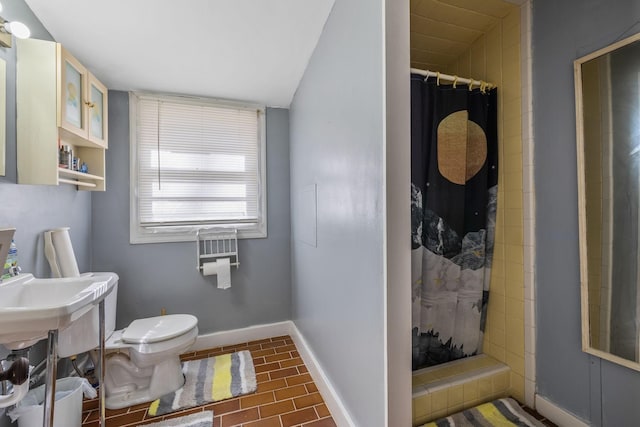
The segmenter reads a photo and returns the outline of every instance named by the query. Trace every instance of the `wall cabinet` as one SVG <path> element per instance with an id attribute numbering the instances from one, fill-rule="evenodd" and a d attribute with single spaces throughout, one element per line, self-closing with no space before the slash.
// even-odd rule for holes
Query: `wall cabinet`
<path id="1" fill-rule="evenodd" d="M 78 61 L 58 43 L 32 39 L 17 40 L 16 90 L 17 114 L 17 142 L 18 184 L 40 184 L 57 185 L 63 183 L 77 185 L 79 189 L 105 191 L 105 151 L 108 147 L 108 90 Z M 60 164 L 60 149 L 64 146 L 70 146 L 79 164 L 86 163 L 88 174 Z"/>
<path id="2" fill-rule="evenodd" d="M 60 126 L 65 131 L 92 142 L 107 149 L 107 122 L 105 113 L 107 108 L 107 88 L 101 83 L 65 49 L 61 46 L 61 67 L 60 71 L 61 79 L 61 92 L 60 109 L 61 119 Z"/>

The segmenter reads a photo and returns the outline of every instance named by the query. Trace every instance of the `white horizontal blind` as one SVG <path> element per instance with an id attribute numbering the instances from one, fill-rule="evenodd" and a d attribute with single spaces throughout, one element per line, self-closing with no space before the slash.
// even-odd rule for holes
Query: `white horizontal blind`
<path id="1" fill-rule="evenodd" d="M 216 105 L 204 102 L 174 101 L 142 96 L 138 98 L 136 131 L 137 145 L 137 196 L 139 223 L 142 227 L 218 224 L 257 223 L 259 214 L 260 179 L 259 166 L 259 118 L 260 110 Z"/>

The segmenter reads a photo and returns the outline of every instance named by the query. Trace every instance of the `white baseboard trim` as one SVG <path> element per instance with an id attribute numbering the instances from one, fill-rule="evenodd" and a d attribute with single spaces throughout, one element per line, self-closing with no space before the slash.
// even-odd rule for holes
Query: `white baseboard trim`
<path id="1" fill-rule="evenodd" d="M 252 341 L 290 334 L 292 321 L 284 321 L 275 323 L 252 326 L 244 328 L 199 335 L 190 351 L 197 351 L 216 347 L 227 346 Z"/>
<path id="2" fill-rule="evenodd" d="M 356 426 L 346 408 L 340 399 L 337 392 L 329 380 L 321 366 L 302 335 L 293 322 L 291 322 L 291 330 L 290 334 L 309 372 L 320 392 L 335 422 L 338 427 L 354 427 Z"/>
<path id="3" fill-rule="evenodd" d="M 587 427 L 590 426 L 581 419 L 569 412 L 556 405 L 556 404 L 536 393 L 535 398 L 535 409 L 542 415 L 557 425 L 565 427 Z"/>
<path id="4" fill-rule="evenodd" d="M 211 348 L 231 345 L 285 335 L 289 335 L 295 344 L 301 357 L 320 392 L 335 422 L 338 427 L 356 427 L 346 408 L 340 399 L 336 390 L 333 386 L 304 338 L 292 320 L 275 323 L 252 326 L 244 328 L 199 335 L 190 351 L 197 351 Z"/>

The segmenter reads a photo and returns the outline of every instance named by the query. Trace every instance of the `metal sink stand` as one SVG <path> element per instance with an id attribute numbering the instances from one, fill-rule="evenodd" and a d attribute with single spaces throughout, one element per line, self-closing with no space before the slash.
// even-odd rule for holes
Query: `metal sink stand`
<path id="1" fill-rule="evenodd" d="M 45 395 L 43 417 L 43 427 L 53 427 L 55 406 L 55 392 L 57 372 L 58 330 L 49 330 L 48 336 L 45 385 Z M 99 407 L 99 422 L 101 427 L 106 427 L 105 418 L 105 396 L 103 384 L 104 384 L 105 346 L 105 299 L 103 298 L 99 303 L 99 366 L 96 367 L 99 374 L 99 385 L 98 389 Z"/>

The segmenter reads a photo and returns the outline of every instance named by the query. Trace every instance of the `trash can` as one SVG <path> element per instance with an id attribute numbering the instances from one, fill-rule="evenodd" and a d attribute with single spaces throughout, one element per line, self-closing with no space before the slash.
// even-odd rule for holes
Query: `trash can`
<path id="1" fill-rule="evenodd" d="M 87 390 L 86 386 L 93 390 L 86 379 L 75 377 L 70 377 L 56 380 L 56 385 L 54 419 L 53 427 L 80 427 L 82 422 L 82 403 L 83 389 Z M 24 399 L 19 402 L 8 414 L 12 421 L 18 420 L 18 427 L 39 427 L 43 425 L 43 416 L 45 393 L 45 386 L 43 385 L 28 392 Z"/>

